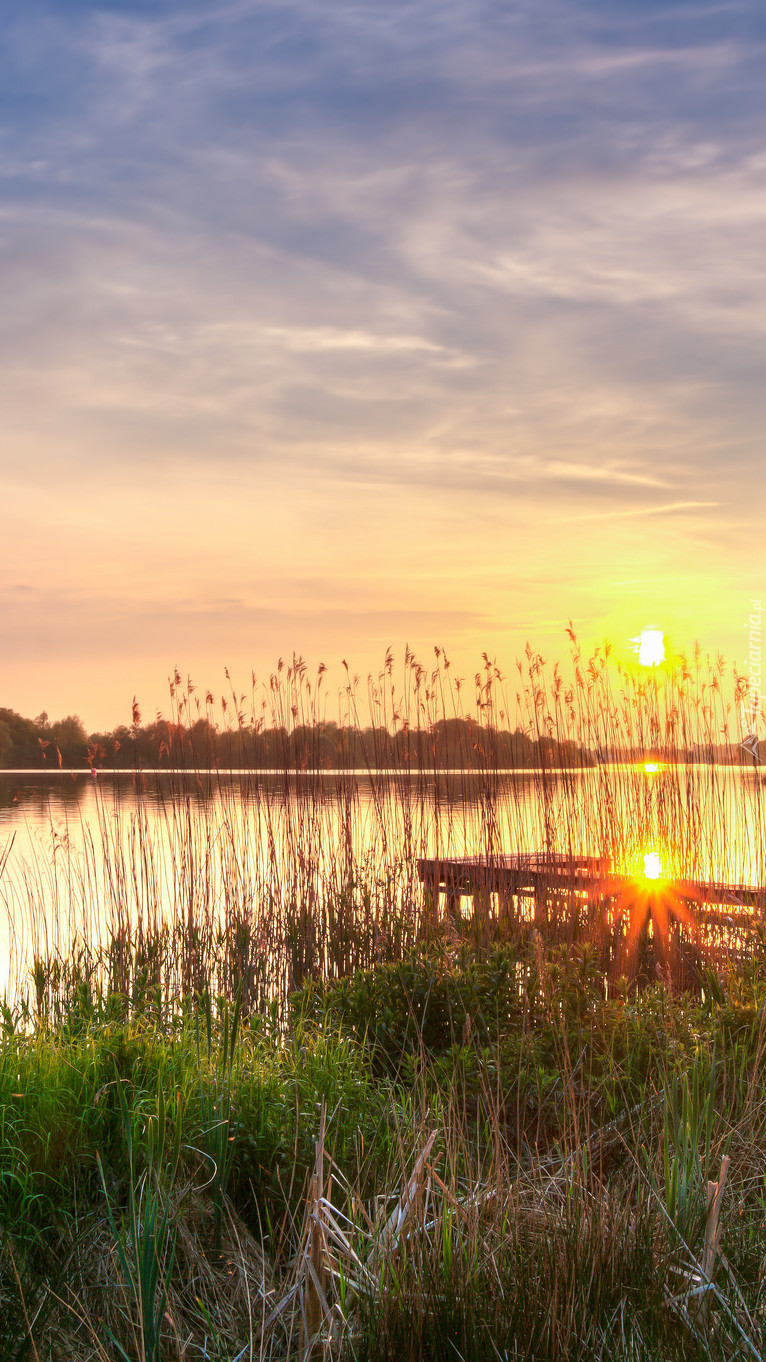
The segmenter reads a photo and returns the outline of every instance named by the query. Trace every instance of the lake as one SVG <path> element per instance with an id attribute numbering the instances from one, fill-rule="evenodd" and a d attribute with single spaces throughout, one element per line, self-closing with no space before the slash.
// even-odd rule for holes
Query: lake
<path id="1" fill-rule="evenodd" d="M 546 850 L 581 855 L 608 855 L 619 874 L 640 873 L 646 853 L 656 854 L 665 876 L 762 885 L 766 879 L 763 776 L 761 770 L 701 765 L 661 766 L 615 765 L 573 770 L 496 772 L 287 772 L 0 773 L 0 952 L 7 993 L 22 992 L 32 956 L 58 956 L 62 968 L 95 969 L 97 959 L 116 967 L 111 946 L 121 941 L 126 972 L 132 979 L 137 967 L 161 971 L 168 987 L 183 988 L 197 970 L 247 968 L 255 992 L 270 997 L 315 972 L 341 973 L 416 942 L 423 913 L 423 892 L 414 866 L 418 857 L 476 855 Z"/>

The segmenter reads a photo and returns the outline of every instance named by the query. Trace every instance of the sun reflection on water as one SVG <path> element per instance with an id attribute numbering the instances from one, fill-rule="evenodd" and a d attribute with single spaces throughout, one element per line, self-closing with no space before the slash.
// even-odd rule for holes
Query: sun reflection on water
<path id="1" fill-rule="evenodd" d="M 644 877 L 649 880 L 656 881 L 660 879 L 662 872 L 662 864 L 659 854 L 655 851 L 648 851 L 644 853 Z"/>

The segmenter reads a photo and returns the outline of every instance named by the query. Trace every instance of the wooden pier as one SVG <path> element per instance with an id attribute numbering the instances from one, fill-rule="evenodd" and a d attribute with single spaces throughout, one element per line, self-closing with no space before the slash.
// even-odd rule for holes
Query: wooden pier
<path id="1" fill-rule="evenodd" d="M 479 857 L 424 858 L 417 861 L 418 873 L 438 915 L 441 896 L 446 899 L 447 915 L 454 921 L 462 920 L 461 898 L 468 897 L 489 907 L 493 896 L 497 899 L 499 912 L 516 909 L 517 916 L 547 919 L 549 909 L 555 902 L 557 919 L 567 895 L 573 911 L 587 904 L 597 905 L 642 891 L 648 898 L 665 894 L 672 907 L 673 900 L 687 904 L 698 922 L 717 922 L 724 927 L 749 925 L 766 907 L 766 889 L 747 885 L 687 880 L 654 880 L 615 874 L 608 858 L 547 853 L 522 853 Z M 522 911 L 524 899 L 534 902 L 534 911 Z"/>

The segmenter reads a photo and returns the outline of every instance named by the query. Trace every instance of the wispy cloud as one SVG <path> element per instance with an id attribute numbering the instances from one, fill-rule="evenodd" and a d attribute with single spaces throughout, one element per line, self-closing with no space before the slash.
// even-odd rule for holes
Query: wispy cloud
<path id="1" fill-rule="evenodd" d="M 92 570 L 66 528 L 90 519 L 109 580 L 128 570 L 131 515 L 145 528 L 133 556 L 133 590 L 148 603 L 159 575 L 171 593 L 198 571 L 188 533 L 205 535 L 208 574 L 269 578 L 278 553 L 284 591 L 314 574 L 326 584 L 326 608 L 341 608 L 351 571 L 372 596 L 385 578 L 418 581 L 435 619 L 444 604 L 450 543 L 493 619 L 527 610 L 520 584 L 552 559 L 566 617 L 566 566 L 577 559 L 597 583 L 615 554 L 632 555 L 635 580 L 648 554 L 660 579 L 676 551 L 691 582 L 700 539 L 724 544 L 741 579 L 763 492 L 762 432 L 766 410 L 761 355 L 766 334 L 763 62 L 766 21 L 755 2 L 606 6 L 598 0 L 524 0 L 510 8 L 474 0 L 240 1 L 218 5 L 34 3 L 11 16 L 0 78 L 0 387 L 5 422 L 0 462 L 15 498 L 5 543 L 14 578 L 41 589 L 55 552 L 75 594 Z M 726 631 L 732 608 L 724 586 L 698 606 L 695 628 Z M 542 622 L 553 615 L 551 586 L 534 605 Z M 345 535 L 357 564 L 343 569 L 338 545 Z M 678 544 L 664 543 L 670 517 Z"/>
<path id="2" fill-rule="evenodd" d="M 587 513 L 561 518 L 561 523 L 570 523 L 577 521 L 609 520 L 653 516 L 663 516 L 676 513 L 717 507 L 719 503 L 708 501 L 676 501 L 653 506 L 637 507 L 621 510 Z"/>

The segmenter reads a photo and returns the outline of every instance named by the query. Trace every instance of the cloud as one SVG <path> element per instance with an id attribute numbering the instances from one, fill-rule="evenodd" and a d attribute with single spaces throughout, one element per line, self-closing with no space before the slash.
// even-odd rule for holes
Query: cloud
<path id="1" fill-rule="evenodd" d="M 92 572 L 86 546 L 96 544 L 108 584 L 130 571 L 143 609 L 200 579 L 200 543 L 215 597 L 226 598 L 231 578 L 268 578 L 281 553 L 284 592 L 314 576 L 325 583 L 327 609 L 341 609 L 352 573 L 382 611 L 409 575 L 424 588 L 435 621 L 447 607 L 447 548 L 456 545 L 464 578 L 487 592 L 502 574 L 498 544 L 510 544 L 507 577 L 524 582 L 552 557 L 563 579 L 567 561 L 586 561 L 597 582 L 639 521 L 646 543 L 632 548 L 636 578 L 642 553 L 663 566 L 668 522 L 690 552 L 702 540 L 724 545 L 743 575 L 764 486 L 762 357 L 766 312 L 762 61 L 766 24 L 756 4 L 627 4 L 526 0 L 510 8 L 472 0 L 244 1 L 211 7 L 192 3 L 30 4 L 11 18 L 0 82 L 0 390 L 5 420 L 0 462 L 14 497 L 6 543 L 10 575 L 40 588 L 56 561 L 74 600 Z M 552 586 L 534 608 L 550 620 Z"/>
<path id="2" fill-rule="evenodd" d="M 581 521 L 632 518 L 644 516 L 662 516 L 676 513 L 716 507 L 719 503 L 702 501 L 678 501 L 658 505 L 614 511 L 586 513 L 563 518 L 563 524 L 574 520 Z"/>

